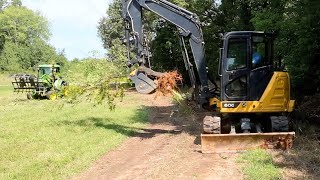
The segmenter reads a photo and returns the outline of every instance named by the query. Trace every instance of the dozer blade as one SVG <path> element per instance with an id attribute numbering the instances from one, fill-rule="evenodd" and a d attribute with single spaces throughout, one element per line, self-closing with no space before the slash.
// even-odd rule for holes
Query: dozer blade
<path id="1" fill-rule="evenodd" d="M 270 133 L 250 133 L 228 134 L 201 134 L 201 139 L 202 153 L 216 153 L 237 152 L 247 150 L 260 148 L 267 149 L 281 149 L 286 150 L 291 148 L 295 134 L 295 132 L 274 132 Z"/>

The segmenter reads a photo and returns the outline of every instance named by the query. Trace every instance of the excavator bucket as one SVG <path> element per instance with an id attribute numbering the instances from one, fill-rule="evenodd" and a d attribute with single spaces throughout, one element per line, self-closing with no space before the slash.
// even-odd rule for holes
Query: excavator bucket
<path id="1" fill-rule="evenodd" d="M 294 132 L 273 132 L 271 133 L 256 133 L 222 134 L 201 134 L 201 139 L 202 153 L 216 153 L 237 152 L 247 150 L 260 148 L 267 149 L 279 149 L 286 150 L 291 148 L 294 140 L 295 134 Z"/>

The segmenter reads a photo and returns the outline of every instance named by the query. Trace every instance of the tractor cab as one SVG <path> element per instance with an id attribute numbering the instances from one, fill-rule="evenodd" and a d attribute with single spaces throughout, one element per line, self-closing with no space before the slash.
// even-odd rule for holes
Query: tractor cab
<path id="1" fill-rule="evenodd" d="M 45 75 L 49 76 L 54 79 L 56 79 L 56 74 L 60 72 L 60 65 L 54 64 L 53 65 L 49 64 L 45 64 L 43 65 L 39 65 L 38 68 L 38 78 L 41 79 L 41 77 L 45 76 Z"/>
<path id="2" fill-rule="evenodd" d="M 223 47 L 220 57 L 220 63 L 221 87 L 221 101 L 250 101 L 259 100 L 266 88 L 273 74 L 274 69 L 273 66 L 273 33 L 268 33 L 253 31 L 238 31 L 236 32 L 230 32 L 225 35 Z"/>
<path id="3" fill-rule="evenodd" d="M 14 92 L 27 92 L 27 95 L 28 99 L 46 98 L 52 100 L 57 98 L 57 93 L 59 93 L 59 95 L 66 95 L 64 89 L 67 85 L 67 82 L 62 79 L 59 75 L 61 66 L 57 64 L 44 64 L 38 66 L 38 70 L 37 77 L 33 75 L 27 74 L 19 74 L 15 75 L 14 80 L 12 83 L 14 90 Z"/>

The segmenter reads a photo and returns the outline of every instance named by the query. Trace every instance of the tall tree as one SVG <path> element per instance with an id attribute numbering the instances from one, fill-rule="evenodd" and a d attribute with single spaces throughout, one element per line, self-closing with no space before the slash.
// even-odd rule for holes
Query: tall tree
<path id="1" fill-rule="evenodd" d="M 217 3 L 211 0 L 172 0 L 171 2 L 175 3 L 197 14 L 203 23 L 202 28 L 206 45 L 206 54 L 207 64 L 212 73 L 209 74 L 217 74 L 218 59 L 219 53 L 218 49 L 222 44 L 218 33 L 224 33 L 230 31 L 238 31 L 242 30 L 246 31 L 255 30 L 260 31 L 275 32 L 276 36 L 275 47 L 275 58 L 283 61 L 291 75 L 293 86 L 296 92 L 312 93 L 319 91 L 320 83 L 319 53 L 320 13 L 320 2 L 316 0 L 222 0 Z M 148 36 L 152 46 L 153 60 L 155 68 L 159 70 L 166 70 L 173 69 L 177 67 L 184 69 L 181 65 L 182 59 L 178 42 L 178 35 L 175 27 L 166 22 L 163 23 L 155 14 L 146 12 L 144 19 L 147 31 L 152 33 Z M 114 0 L 113 4 L 108 11 L 107 21 L 104 21 L 105 25 L 100 29 L 101 37 L 108 43 L 104 43 L 106 48 L 111 48 L 113 39 L 117 38 L 121 39 L 122 27 L 122 21 L 120 16 L 121 4 L 119 0 Z M 312 82 L 305 85 L 306 80 Z"/>
<path id="2" fill-rule="evenodd" d="M 103 43 L 104 48 L 108 49 L 112 47 L 113 45 L 112 41 L 116 39 L 120 39 L 123 38 L 124 32 L 124 25 L 123 20 L 121 16 L 121 0 L 114 0 L 109 6 L 106 12 L 106 16 L 101 18 L 99 22 L 98 29 L 98 34 L 101 39 Z"/>
<path id="3" fill-rule="evenodd" d="M 320 2 L 313 0 L 283 0 L 279 1 L 275 0 L 271 1 L 263 0 L 258 1 L 260 8 L 254 12 L 254 17 L 252 20 L 256 29 L 268 31 L 273 30 L 277 33 L 275 50 L 277 58 L 282 60 L 285 64 L 291 76 L 294 90 L 297 94 L 305 93 L 306 94 L 312 94 L 319 90 L 320 82 L 320 72 L 319 67 L 320 65 L 318 61 L 319 55 L 320 40 L 318 35 L 320 32 L 319 23 L 320 25 L 320 12 L 319 14 Z M 306 80 L 311 83 L 305 84 Z"/>
<path id="4" fill-rule="evenodd" d="M 11 6 L 15 6 L 17 7 L 22 6 L 22 4 L 21 0 L 0 0 L 0 11 L 6 8 Z"/>
<path id="5" fill-rule="evenodd" d="M 98 29 L 98 34 L 101 39 L 103 43 L 103 47 L 108 50 L 107 57 L 108 55 L 108 60 L 112 61 L 118 68 L 120 72 L 125 73 L 126 69 L 125 65 L 127 60 L 126 46 L 122 43 L 124 35 L 124 24 L 123 20 L 121 16 L 121 11 L 122 7 L 121 4 L 121 0 L 114 0 L 109 6 L 106 13 L 106 16 L 102 18 L 99 22 Z"/>
<path id="6" fill-rule="evenodd" d="M 13 6 L 5 9 L 3 11 L 0 15 L 0 36 L 4 37 L 6 41 L 11 41 L 15 43 L 24 44 L 29 44 L 34 42 L 39 39 L 47 41 L 50 35 L 49 30 L 48 21 L 44 17 L 39 14 L 34 12 L 31 10 L 24 7 L 17 7 Z"/>
<path id="7" fill-rule="evenodd" d="M 62 57 L 58 55 L 55 48 L 48 44 L 50 34 L 49 30 L 48 21 L 44 17 L 39 14 L 34 12 L 26 7 L 20 6 L 19 1 L 10 1 L 12 5 L 5 7 L 0 13 L 0 38 L 1 42 L 0 47 L 0 69 L 10 71 L 18 71 L 22 69 L 26 70 L 36 66 L 40 63 L 49 63 L 57 61 L 66 62 L 66 57 L 63 61 Z M 13 3 L 17 3 L 16 5 Z"/>

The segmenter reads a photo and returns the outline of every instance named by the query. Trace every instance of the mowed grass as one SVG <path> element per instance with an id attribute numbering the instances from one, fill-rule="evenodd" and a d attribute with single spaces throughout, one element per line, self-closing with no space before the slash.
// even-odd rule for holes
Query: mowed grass
<path id="1" fill-rule="evenodd" d="M 110 112 L 107 105 L 95 106 L 91 104 L 85 103 L 74 105 L 66 104 L 61 109 L 61 101 L 37 100 L 27 100 L 26 95 L 13 93 L 11 86 L 0 86 L 0 179 L 63 179 L 71 177 L 84 170 L 94 161 L 110 150 L 114 148 L 146 124 L 147 120 L 148 111 L 139 104 L 140 101 L 134 97 L 125 96 L 123 104 L 117 106 L 115 112 Z"/>
<path id="2" fill-rule="evenodd" d="M 6 86 L 11 85 L 11 81 L 14 79 L 9 77 L 11 75 L 7 74 L 4 74 L 0 73 L 0 86 Z"/>
<path id="3" fill-rule="evenodd" d="M 275 166 L 273 162 L 272 155 L 266 152 L 266 151 L 262 149 L 258 149 L 256 150 L 248 151 L 242 154 L 237 158 L 237 163 L 241 163 L 242 169 L 243 174 L 244 172 L 245 178 L 245 179 L 252 180 L 276 180 L 281 179 L 281 170 L 279 167 Z"/>

